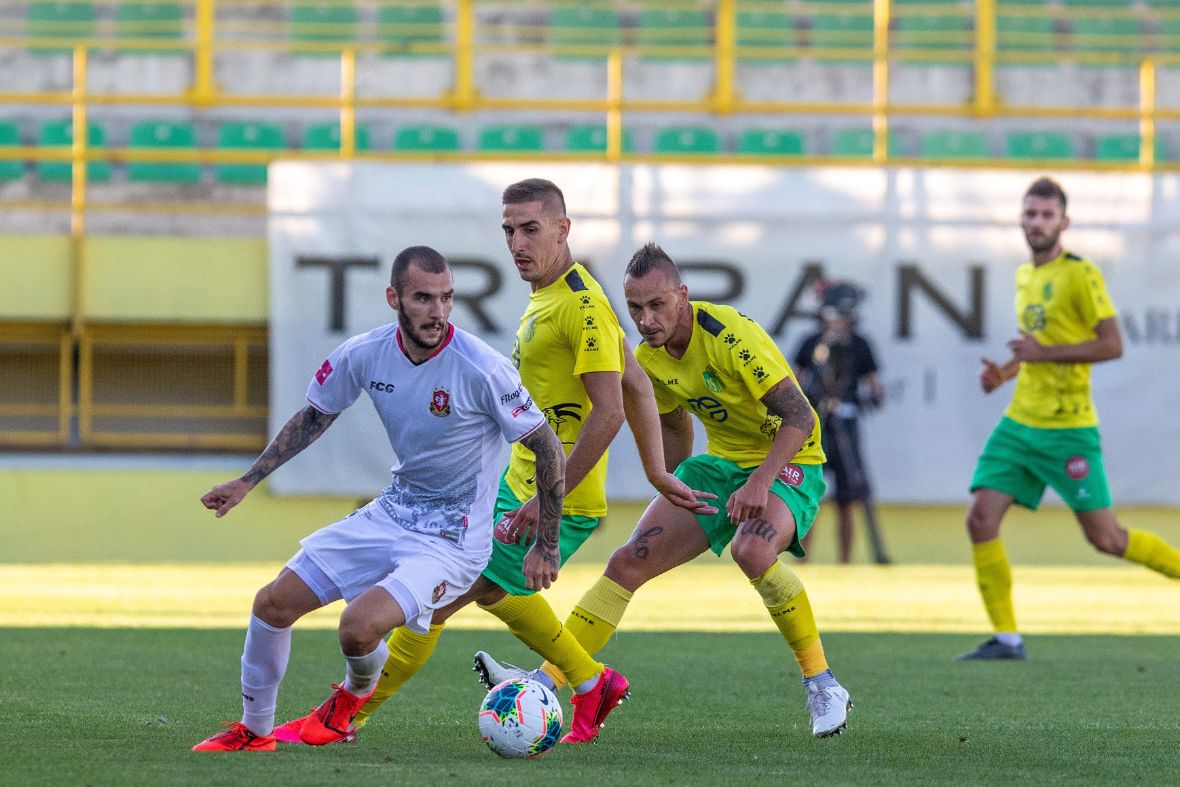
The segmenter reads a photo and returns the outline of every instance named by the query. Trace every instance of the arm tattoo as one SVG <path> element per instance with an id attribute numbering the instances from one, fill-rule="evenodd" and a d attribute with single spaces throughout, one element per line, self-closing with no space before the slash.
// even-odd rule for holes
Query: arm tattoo
<path id="1" fill-rule="evenodd" d="M 795 384 L 787 382 L 765 394 L 762 401 L 766 405 L 768 412 L 781 418 L 783 426 L 793 427 L 800 430 L 807 436 L 811 433 L 815 425 L 815 417 L 807 400 Z"/>
<path id="2" fill-rule="evenodd" d="M 545 426 L 522 438 L 521 443 L 535 454 L 536 487 L 539 505 L 537 543 L 542 555 L 556 567 L 560 561 L 559 535 L 565 483 L 564 472 L 565 456 L 561 445 L 552 429 Z"/>
<path id="3" fill-rule="evenodd" d="M 311 405 L 293 415 L 241 479 L 256 484 L 313 442 L 332 424 L 339 414 L 324 414 Z"/>

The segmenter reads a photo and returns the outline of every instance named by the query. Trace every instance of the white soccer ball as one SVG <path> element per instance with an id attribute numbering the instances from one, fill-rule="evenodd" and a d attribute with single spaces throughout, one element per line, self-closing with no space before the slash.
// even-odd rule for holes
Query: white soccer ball
<path id="1" fill-rule="evenodd" d="M 541 756 L 556 744 L 561 734 L 563 719 L 560 703 L 555 693 L 539 682 L 528 679 L 510 679 L 496 685 L 489 691 L 479 709 L 478 724 L 482 738 L 495 753 L 504 758 L 533 758 Z"/>

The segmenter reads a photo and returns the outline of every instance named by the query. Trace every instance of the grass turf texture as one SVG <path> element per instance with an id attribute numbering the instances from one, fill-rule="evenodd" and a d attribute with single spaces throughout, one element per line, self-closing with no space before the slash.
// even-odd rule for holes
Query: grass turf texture
<path id="1" fill-rule="evenodd" d="M 528 663 L 523 647 L 504 632 L 447 631 L 432 662 L 370 723 L 356 744 L 321 747 L 282 746 L 276 754 L 196 754 L 188 749 L 238 714 L 237 667 L 243 633 L 232 629 L 5 629 L 0 645 L 5 784 L 451 784 L 506 785 L 568 783 L 571 779 L 597 784 L 750 784 L 774 781 L 837 784 L 1155 783 L 1175 769 L 1180 732 L 1170 697 L 1180 678 L 1173 637 L 1045 636 L 1030 639 L 1028 663 L 955 663 L 950 656 L 978 643 L 975 635 L 830 633 L 825 639 L 834 667 L 856 701 L 848 734 L 832 739 L 812 740 L 795 669 L 777 634 L 622 633 L 605 654 L 633 680 L 634 697 L 609 719 L 599 745 L 559 748 L 537 761 L 500 761 L 480 742 L 474 716 L 484 693 L 470 669 L 470 654 L 479 647 Z M 297 629 L 291 665 L 278 704 L 282 720 L 301 713 L 327 695 L 329 682 L 340 677 L 341 663 L 333 632 Z"/>

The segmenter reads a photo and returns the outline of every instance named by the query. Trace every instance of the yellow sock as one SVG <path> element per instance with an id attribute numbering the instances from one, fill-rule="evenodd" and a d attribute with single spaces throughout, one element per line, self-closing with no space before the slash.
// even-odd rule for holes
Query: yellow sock
<path id="1" fill-rule="evenodd" d="M 633 594 L 603 575 L 583 596 L 565 621 L 565 631 L 573 635 L 587 654 L 594 655 L 607 643 L 617 628 Z M 542 668 L 554 681 L 559 688 L 567 682 L 567 677 L 556 664 L 547 661 Z"/>
<path id="2" fill-rule="evenodd" d="M 388 641 L 389 654 L 376 689 L 373 695 L 360 710 L 354 722 L 358 729 L 366 724 L 370 716 L 386 701 L 395 695 L 404 683 L 416 673 L 429 659 L 441 635 L 444 624 L 431 625 L 429 633 L 421 634 L 410 630 L 404 626 L 395 629 Z"/>
<path id="3" fill-rule="evenodd" d="M 1002 541 L 997 539 L 973 545 L 973 559 L 976 572 L 977 582 L 985 608 L 996 632 L 1017 632 L 1011 589 L 1012 585 L 1011 568 Z"/>
<path id="4" fill-rule="evenodd" d="M 762 598 L 772 619 L 793 652 L 804 678 L 809 678 L 827 670 L 828 666 L 812 609 L 802 581 L 794 571 L 780 561 L 776 561 L 765 573 L 751 582 Z"/>
<path id="5" fill-rule="evenodd" d="M 1173 578 L 1180 578 L 1180 552 L 1154 533 L 1139 530 L 1129 529 L 1127 546 L 1123 556 L 1127 560 L 1141 564 L 1166 576 Z"/>
<path id="6" fill-rule="evenodd" d="M 520 596 L 510 595 L 491 605 L 481 607 L 501 620 L 518 639 L 560 669 L 568 678 L 572 685 L 576 686 L 599 675 L 603 670 L 603 665 L 593 659 L 579 643 L 575 636 L 561 625 L 548 602 L 538 594 Z"/>

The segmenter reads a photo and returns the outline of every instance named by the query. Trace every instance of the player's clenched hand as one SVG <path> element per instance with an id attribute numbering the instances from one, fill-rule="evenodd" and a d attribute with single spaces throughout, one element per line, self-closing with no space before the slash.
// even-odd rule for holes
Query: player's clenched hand
<path id="1" fill-rule="evenodd" d="M 255 485 L 240 478 L 214 486 L 211 490 L 201 497 L 201 502 L 207 509 L 214 510 L 218 518 L 224 516 L 228 511 L 239 503 Z"/>
<path id="2" fill-rule="evenodd" d="M 715 514 L 719 511 L 715 506 L 709 503 L 707 499 L 716 499 L 716 494 L 694 490 L 670 473 L 664 472 L 650 480 L 653 485 L 664 498 L 674 505 L 698 515 L 710 515 Z"/>
<path id="3" fill-rule="evenodd" d="M 557 579 L 559 571 L 559 558 L 555 555 L 545 555 L 541 550 L 541 545 L 538 541 L 526 554 L 523 562 L 522 571 L 526 579 L 526 586 L 531 590 L 538 591 L 550 588 Z"/>
<path id="4" fill-rule="evenodd" d="M 750 478 L 727 500 L 726 509 L 730 521 L 736 525 L 749 520 L 762 517 L 765 512 L 769 493 L 767 488 Z"/>
<path id="5" fill-rule="evenodd" d="M 536 532 L 539 504 L 535 496 L 519 508 L 506 512 L 496 525 L 494 531 L 494 538 L 502 543 L 509 544 L 521 543 L 528 544 L 534 537 Z"/>
<path id="6" fill-rule="evenodd" d="M 1024 362 L 1036 362 L 1044 360 L 1044 347 L 1035 337 L 1021 329 L 1019 337 L 1008 342 L 1008 346 L 1017 360 Z"/>
<path id="7" fill-rule="evenodd" d="M 987 358 L 981 358 L 981 362 L 983 366 L 979 376 L 981 387 L 984 393 L 990 393 L 1000 387 L 1004 381 L 1003 373 L 1000 366 L 993 361 Z"/>

